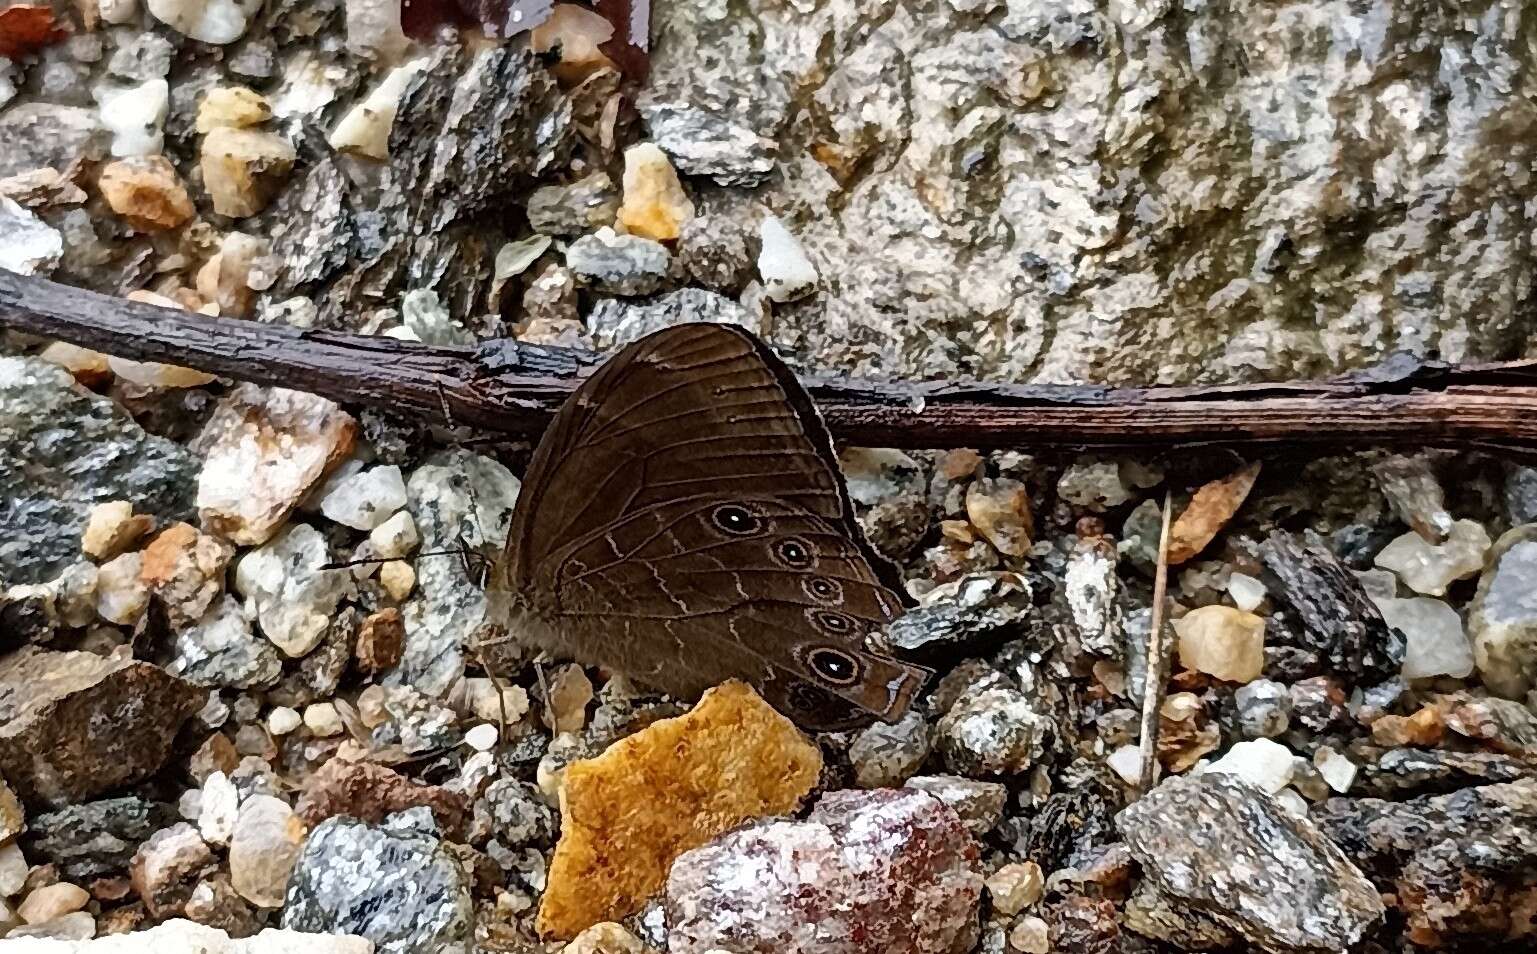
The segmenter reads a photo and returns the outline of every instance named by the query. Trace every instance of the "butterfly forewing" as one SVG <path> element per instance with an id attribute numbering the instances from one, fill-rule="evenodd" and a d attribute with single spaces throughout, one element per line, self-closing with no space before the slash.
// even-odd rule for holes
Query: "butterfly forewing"
<path id="1" fill-rule="evenodd" d="M 823 424 L 792 374 L 755 337 L 729 326 L 694 324 L 660 331 L 622 350 L 588 379 L 561 410 L 535 454 L 519 497 L 501 582 L 547 623 L 571 656 L 620 668 L 663 689 L 686 695 L 733 675 L 753 682 L 786 712 L 809 726 L 824 727 L 902 714 L 927 672 L 867 651 L 864 640 L 902 612 L 893 569 L 867 545 L 853 518 Z"/>

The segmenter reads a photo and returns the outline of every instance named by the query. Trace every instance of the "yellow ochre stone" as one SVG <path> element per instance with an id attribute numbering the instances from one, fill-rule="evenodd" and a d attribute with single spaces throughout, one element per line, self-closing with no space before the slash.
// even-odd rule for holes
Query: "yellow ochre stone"
<path id="1" fill-rule="evenodd" d="M 623 178 L 623 203 L 617 214 L 618 221 L 628 233 L 658 241 L 670 241 L 678 238 L 683 225 L 694 217 L 695 210 L 666 154 L 653 143 L 640 143 L 626 150 Z"/>
<path id="2" fill-rule="evenodd" d="M 598 757 L 568 765 L 561 794 L 562 833 L 552 861 L 537 923 L 542 936 L 569 939 L 596 922 L 617 921 L 635 912 L 662 887 L 675 858 L 752 818 L 791 812 L 812 789 L 823 764 L 819 749 L 745 684 L 731 680 L 705 693 L 697 705 L 684 716 L 660 721 L 612 745 Z"/>

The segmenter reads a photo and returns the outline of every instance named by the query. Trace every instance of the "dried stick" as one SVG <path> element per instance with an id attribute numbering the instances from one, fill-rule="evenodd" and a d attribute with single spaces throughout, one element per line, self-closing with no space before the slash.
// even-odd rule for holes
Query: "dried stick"
<path id="1" fill-rule="evenodd" d="M 1491 449 L 1537 457 L 1537 361 L 1455 367 L 1401 358 L 1361 374 L 1328 380 L 1254 385 L 1130 388 L 993 384 L 971 381 L 902 382 L 830 377 L 803 377 L 837 439 L 858 445 L 912 448 L 1155 448 L 1188 445 L 1286 449 L 1400 444 Z M 129 358 L 185 365 L 233 379 L 308 391 L 354 406 L 370 406 L 408 417 L 521 438 L 533 438 L 599 358 L 588 353 L 501 340 L 470 348 L 437 347 L 400 340 L 215 318 L 133 302 L 0 270 L 0 326 Z"/>
<path id="2" fill-rule="evenodd" d="M 1166 490 L 1163 506 L 1161 529 L 1154 582 L 1152 611 L 1146 656 L 1140 731 L 1140 791 L 1146 794 L 1156 782 L 1158 760 L 1157 745 L 1160 726 L 1160 712 L 1165 693 L 1165 641 L 1163 634 L 1167 597 L 1168 559 L 1171 525 L 1172 493 Z"/>

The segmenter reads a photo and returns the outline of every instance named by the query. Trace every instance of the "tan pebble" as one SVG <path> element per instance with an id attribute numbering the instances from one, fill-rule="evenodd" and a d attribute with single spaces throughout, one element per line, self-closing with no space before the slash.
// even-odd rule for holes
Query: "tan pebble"
<path id="1" fill-rule="evenodd" d="M 1034 862 L 1005 864 L 985 881 L 995 909 L 1006 915 L 1014 915 L 1040 901 L 1044 887 L 1044 878 L 1040 867 Z"/>
<path id="2" fill-rule="evenodd" d="M 411 565 L 403 561 L 394 560 L 383 564 L 380 569 L 380 582 L 389 597 L 396 602 L 405 600 L 415 586 L 416 574 Z"/>
<path id="3" fill-rule="evenodd" d="M 193 218 L 196 213 L 194 204 L 174 166 L 163 155 L 129 157 L 112 162 L 103 168 L 97 185 L 110 208 L 140 231 L 158 231 L 180 227 Z"/>
<path id="4" fill-rule="evenodd" d="M 85 889 L 67 882 L 60 882 L 33 890 L 20 904 L 17 911 L 27 924 L 38 924 L 83 909 L 91 897 Z"/>
<path id="5" fill-rule="evenodd" d="M 238 218 L 254 215 L 264 209 L 287 179 L 296 159 L 296 151 L 288 140 L 277 134 L 248 129 L 217 127 L 205 135 L 200 152 L 200 164 L 206 189 L 216 212 L 222 215 Z"/>
<path id="6" fill-rule="evenodd" d="M 1051 948 L 1049 927 L 1045 921 L 1037 917 L 1024 917 L 1009 931 L 1008 942 L 1011 949 L 1022 954 L 1049 954 Z"/>
<path id="7" fill-rule="evenodd" d="M 103 560 L 117 556 L 141 538 L 152 527 L 153 519 L 146 515 L 134 515 L 131 501 L 112 501 L 94 506 L 88 517 L 81 544 L 83 553 L 92 559 Z"/>
<path id="8" fill-rule="evenodd" d="M 1247 683 L 1261 677 L 1264 664 L 1264 638 L 1265 622 L 1263 618 L 1228 606 L 1210 605 L 1193 610 L 1172 624 L 1178 636 L 1178 652 L 1181 664 L 1190 669 L 1232 682 Z"/>
<path id="9" fill-rule="evenodd" d="M 239 86 L 215 87 L 208 91 L 199 105 L 195 128 L 198 133 L 207 133 L 219 127 L 243 128 L 260 124 L 271 118 L 273 114 L 269 103 L 264 97 L 249 88 Z"/>

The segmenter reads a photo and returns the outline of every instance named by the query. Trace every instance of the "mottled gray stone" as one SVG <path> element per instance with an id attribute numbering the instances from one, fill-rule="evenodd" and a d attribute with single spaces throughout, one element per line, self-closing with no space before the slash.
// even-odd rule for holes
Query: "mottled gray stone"
<path id="1" fill-rule="evenodd" d="M 516 779 L 503 777 L 491 783 L 474 805 L 477 819 L 484 818 L 493 836 L 510 849 L 531 846 L 546 847 L 553 843 L 557 826 L 556 815 L 537 788 L 529 783 Z"/>
<path id="2" fill-rule="evenodd" d="M 1507 698 L 1521 699 L 1537 685 L 1537 524 L 1527 524 L 1510 529 L 1496 541 L 1469 612 L 1468 633 L 1473 645 L 1476 667 L 1491 691 Z"/>
<path id="3" fill-rule="evenodd" d="M 687 100 L 669 100 L 648 93 L 640 98 L 638 105 L 650 139 L 667 153 L 678 170 L 686 174 L 708 176 L 724 186 L 755 186 L 760 184 L 774 168 L 776 145 L 773 139 L 757 131 L 763 117 L 733 116 L 729 112 L 703 108 Z"/>
<path id="4" fill-rule="evenodd" d="M 169 74 L 176 46 L 158 33 L 147 31 L 135 35 L 126 42 L 119 45 L 109 60 L 108 67 L 109 72 L 121 78 L 137 82 L 163 78 Z"/>
<path id="5" fill-rule="evenodd" d="M 1384 892 L 1390 892 L 1407 923 L 1408 933 L 1422 949 L 1517 950 L 1530 945 L 1530 920 L 1522 912 L 1537 874 L 1537 780 L 1529 778 L 1509 784 L 1484 785 L 1447 795 L 1395 802 L 1369 798 L 1334 798 L 1314 810 L 1318 826 L 1371 876 Z"/>
<path id="6" fill-rule="evenodd" d="M 276 682 L 282 670 L 282 661 L 272 643 L 256 634 L 237 601 L 227 596 L 211 608 L 198 620 L 177 632 L 173 645 L 173 657 L 166 669 L 196 686 L 224 688 L 264 688 Z"/>
<path id="7" fill-rule="evenodd" d="M 695 322 L 712 322 L 738 325 L 756 333 L 762 330 L 753 315 L 733 300 L 703 289 L 685 288 L 653 298 L 639 301 L 603 299 L 596 303 L 587 317 L 587 326 L 599 350 L 613 349 L 670 326 Z"/>
<path id="8" fill-rule="evenodd" d="M 55 863 L 64 878 L 78 881 L 126 871 L 139 845 L 158 830 L 176 819 L 175 807 L 133 796 L 124 796 L 79 804 L 32 816 L 22 842 L 28 858 L 34 863 Z"/>
<path id="9" fill-rule="evenodd" d="M 1196 778 L 1172 777 L 1117 816 L 1117 825 L 1144 874 L 1144 889 L 1134 901 L 1132 924 L 1136 930 L 1177 943 L 1195 936 L 1207 944 L 1234 935 L 1275 954 L 1332 954 L 1352 946 L 1384 913 L 1383 903 L 1372 883 L 1310 822 L 1293 814 L 1259 790 L 1226 774 L 1214 773 Z"/>
<path id="10" fill-rule="evenodd" d="M 439 838 L 430 809 L 422 807 L 398 813 L 376 827 L 341 815 L 324 821 L 310 833 L 290 880 L 283 910 L 282 927 L 294 930 L 361 935 L 374 943 L 377 954 L 466 954 L 473 950 L 473 911 L 468 877 L 453 854 Z"/>
<path id="11" fill-rule="evenodd" d="M 1026 771 L 1045 753 L 1052 739 L 1054 722 L 1038 700 L 1017 689 L 1001 686 L 970 694 L 956 702 L 940 720 L 936 728 L 936 745 L 952 772 L 965 776 L 1013 774 Z"/>
<path id="12" fill-rule="evenodd" d="M 848 754 L 854 770 L 856 783 L 863 788 L 899 787 L 917 772 L 929 755 L 931 748 L 929 728 L 921 712 L 915 709 L 908 712 L 897 722 L 890 724 L 878 722 L 860 732 L 849 746 Z"/>
<path id="13" fill-rule="evenodd" d="M 1002 783 L 981 781 L 948 775 L 915 776 L 906 780 L 903 787 L 925 792 L 937 798 L 955 811 L 971 834 L 979 838 L 997 826 L 1003 817 L 1008 797 L 1008 789 Z"/>
<path id="14" fill-rule="evenodd" d="M 579 236 L 613 223 L 620 204 L 619 191 L 608 174 L 598 171 L 567 185 L 546 186 L 534 190 L 529 197 L 526 210 L 530 225 L 536 232 L 554 236 Z"/>
<path id="15" fill-rule="evenodd" d="M 423 553 L 466 548 L 489 561 L 501 556 L 520 483 L 503 465 L 487 457 L 457 449 L 433 454 L 408 478 L 409 509 L 417 525 Z M 402 660 L 386 679 L 392 684 L 408 684 L 431 696 L 442 696 L 463 672 L 466 651 L 487 622 L 487 602 L 480 580 L 467 570 L 466 562 L 451 556 L 418 560 L 415 596 L 401 608 L 406 638 Z"/>
<path id="16" fill-rule="evenodd" d="M 106 156 L 110 136 L 100 122 L 95 109 L 39 103 L 27 103 L 8 108 L 0 117 L 0 179 L 46 166 L 64 173 L 73 163 L 100 159 Z"/>
<path id="17" fill-rule="evenodd" d="M 1537 190 L 1531 174 L 1529 51 L 1520 5 L 1509 0 L 1469 8 L 1419 0 L 1397 0 L 1361 7 L 1323 3 L 1145 4 L 1123 10 L 1088 3 L 814 0 L 810 2 L 681 0 L 653 6 L 653 60 L 645 104 L 679 103 L 778 145 L 775 171 L 752 199 L 782 213 L 822 274 L 838 276 L 823 292 L 775 317 L 780 330 L 825 365 L 848 373 L 917 378 L 969 373 L 1012 380 L 1160 383 L 1305 377 L 1373 362 L 1396 350 L 1457 360 L 1497 359 L 1522 349 L 1532 329 L 1534 258 L 1528 208 Z M 732 201 L 717 187 L 701 187 L 703 208 Z"/>
<path id="18" fill-rule="evenodd" d="M 40 583 L 51 579 L 80 558 L 79 537 L 92 505 L 126 498 L 136 510 L 168 520 L 188 518 L 199 462 L 185 447 L 145 433 L 113 401 L 80 388 L 65 370 L 37 359 L 0 357 L 0 498 L 8 502 L 0 511 L 0 579 L 15 583 Z"/>
<path id="19" fill-rule="evenodd" d="M 656 241 L 638 236 L 617 234 L 612 229 L 605 228 L 572 242 L 567 251 L 566 263 L 578 280 L 600 292 L 627 296 L 644 295 L 656 291 L 667 276 L 670 265 L 670 255 L 665 247 Z"/>

